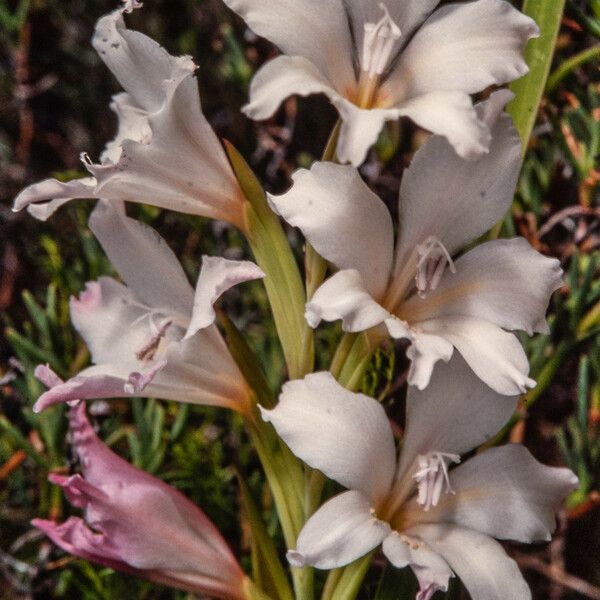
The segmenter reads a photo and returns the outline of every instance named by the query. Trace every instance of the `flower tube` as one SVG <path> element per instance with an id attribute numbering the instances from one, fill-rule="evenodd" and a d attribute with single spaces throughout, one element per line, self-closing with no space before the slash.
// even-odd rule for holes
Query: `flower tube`
<path id="1" fill-rule="evenodd" d="M 80 462 L 82 473 L 68 477 L 52 474 L 49 481 L 62 487 L 73 505 L 84 510 L 85 518 L 71 517 L 62 524 L 35 518 L 32 523 L 65 551 L 87 560 L 162 584 L 214 597 L 239 600 L 247 598 L 244 588 L 246 578 L 230 549 L 213 523 L 204 513 L 177 490 L 125 461 L 109 449 L 96 435 L 86 417 L 84 402 L 70 409 L 70 426 L 74 448 Z"/>
<path id="2" fill-rule="evenodd" d="M 268 62 L 254 77 L 245 113 L 253 119 L 269 118 L 285 98 L 292 95 L 325 94 L 339 112 L 342 122 L 337 149 L 338 160 L 358 166 L 364 161 L 367 151 L 376 141 L 385 122 L 406 116 L 424 128 L 447 138 L 461 156 L 473 158 L 487 152 L 491 138 L 489 128 L 473 108 L 470 95 L 493 85 L 501 85 L 524 75 L 529 70 L 523 58 L 523 49 L 529 39 L 540 34 L 535 23 L 503 0 L 483 0 L 451 3 L 435 10 L 438 0 L 331 0 L 319 2 L 308 0 L 225 0 L 226 4 L 245 19 L 250 28 L 279 47 L 285 54 Z"/>
<path id="3" fill-rule="evenodd" d="M 421 585 L 418 600 L 429 600 L 437 590 L 447 590 L 449 577 L 459 575 L 474 600 L 523 600 L 532 596 L 516 565 L 493 538 L 525 542 L 548 541 L 555 526 L 555 513 L 564 497 L 578 486 L 577 477 L 568 469 L 547 467 L 537 462 L 522 445 L 511 445 L 487 450 L 461 463 L 461 456 L 489 439 L 508 421 L 516 406 L 518 398 L 499 395 L 476 378 L 460 356 L 437 369 L 427 390 L 408 389 L 406 423 L 400 456 L 397 461 L 392 429 L 381 405 L 371 398 L 348 391 L 338 384 L 330 373 L 317 373 L 285 384 L 277 408 L 261 412 L 297 456 L 349 490 L 327 501 L 306 523 L 288 557 L 291 565 L 308 565 L 329 570 L 349 564 L 382 544 L 383 553 L 398 569 L 410 565 Z"/>
<path id="4" fill-rule="evenodd" d="M 281 196 L 270 196 L 270 202 L 291 225 L 298 226 L 315 249 L 340 270 L 324 283 L 306 306 L 306 319 L 315 328 L 321 320 L 333 321 L 341 318 L 344 331 L 360 332 L 383 324 L 391 337 L 411 341 L 407 353 L 412 362 L 408 382 L 422 389 L 428 384 L 435 362 L 450 359 L 455 347 L 479 377 L 499 393 L 514 395 L 536 384 L 528 376 L 528 360 L 516 336 L 510 331 L 548 332 L 545 315 L 551 293 L 561 286 L 562 274 L 559 261 L 542 256 L 523 239 L 500 240 L 483 243 L 456 258 L 457 253 L 497 223 L 510 207 L 521 164 L 521 144 L 510 119 L 501 109 L 512 94 L 501 90 L 476 107 L 477 113 L 494 134 L 489 154 L 476 161 L 462 160 L 444 138 L 433 135 L 416 154 L 401 183 L 399 204 L 400 226 L 395 249 L 392 220 L 386 205 L 365 185 L 355 168 L 318 162 L 309 170 L 296 171 L 292 190 Z"/>
<path id="5" fill-rule="evenodd" d="M 191 403 L 224 406 L 245 414 L 251 407 L 250 390 L 215 324 L 214 302 L 228 289 L 239 283 L 263 277 L 262 271 L 251 262 L 205 257 L 195 293 L 189 283 L 175 255 L 153 229 L 124 215 L 123 206 L 101 201 L 90 218 L 90 226 L 127 286 L 107 276 L 90 283 L 78 299 L 71 299 L 71 316 L 73 323 L 88 345 L 94 364 L 66 382 L 52 386 L 52 375 L 47 367 L 39 366 L 36 375 L 52 387 L 39 398 L 34 410 L 42 410 L 49 405 L 70 400 L 83 399 L 145 396 Z"/>

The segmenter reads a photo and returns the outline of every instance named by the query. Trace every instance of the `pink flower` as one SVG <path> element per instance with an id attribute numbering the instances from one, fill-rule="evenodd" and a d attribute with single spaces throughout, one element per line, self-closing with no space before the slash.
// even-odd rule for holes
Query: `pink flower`
<path id="1" fill-rule="evenodd" d="M 175 489 L 145 472 L 134 467 L 111 451 L 95 434 L 86 416 L 85 403 L 81 402 L 69 412 L 74 447 L 81 465 L 82 473 L 68 477 L 55 474 L 50 475 L 50 481 L 63 487 L 70 502 L 85 511 L 85 518 L 73 517 L 61 524 L 36 518 L 31 523 L 42 531 L 64 550 L 79 557 L 128 573 L 174 587 L 219 598 L 246 599 L 244 588 L 245 576 L 228 546 L 215 526 L 201 510 Z"/>

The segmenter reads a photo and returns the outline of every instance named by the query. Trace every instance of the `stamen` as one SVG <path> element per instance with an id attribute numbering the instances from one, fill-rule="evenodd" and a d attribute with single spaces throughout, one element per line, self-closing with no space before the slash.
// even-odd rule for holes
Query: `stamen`
<path id="1" fill-rule="evenodd" d="M 432 506 L 437 506 L 442 493 L 447 493 L 455 494 L 450 485 L 448 470 L 448 464 L 452 462 L 456 463 L 460 463 L 460 456 L 455 454 L 437 452 L 433 452 L 426 455 L 418 455 L 419 470 L 413 476 L 417 483 L 418 487 L 417 503 L 422 506 L 425 511 L 429 511 Z"/>
<path id="2" fill-rule="evenodd" d="M 392 19 L 384 3 L 380 3 L 379 7 L 383 10 L 384 14 L 378 23 L 366 23 L 364 26 L 364 35 L 361 65 L 363 72 L 367 73 L 370 78 L 378 77 L 384 72 L 387 67 L 396 43 L 401 38 L 401 32 L 398 26 Z"/>
<path id="3" fill-rule="evenodd" d="M 436 289 L 439 283 L 447 265 L 452 273 L 456 273 L 456 268 L 452 259 L 449 253 L 441 241 L 434 236 L 430 236 L 421 244 L 417 248 L 418 261 L 417 264 L 417 270 L 415 278 L 418 294 L 421 298 L 425 298 L 430 292 Z"/>
<path id="4" fill-rule="evenodd" d="M 153 359 L 162 339 L 165 335 L 172 322 L 171 320 L 166 320 L 159 326 L 157 328 L 151 320 L 153 327 L 156 327 L 156 332 L 146 345 L 144 345 L 135 355 L 138 360 L 143 361 L 148 361 Z"/>

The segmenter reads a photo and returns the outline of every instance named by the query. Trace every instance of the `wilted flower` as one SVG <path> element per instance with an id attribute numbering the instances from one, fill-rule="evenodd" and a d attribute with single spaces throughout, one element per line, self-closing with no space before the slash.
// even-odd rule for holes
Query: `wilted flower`
<path id="1" fill-rule="evenodd" d="M 298 457 L 349 489 L 325 503 L 307 522 L 287 558 L 293 566 L 309 565 L 330 570 L 350 563 L 382 544 L 385 556 L 397 567 L 411 566 L 421 585 L 418 600 L 429 600 L 437 590 L 447 590 L 449 577 L 456 573 L 462 580 L 474 600 L 530 599 L 530 592 L 517 567 L 493 537 L 524 542 L 548 541 L 555 526 L 555 513 L 565 495 L 579 485 L 572 471 L 540 465 L 520 444 L 486 450 L 452 469 L 452 464 L 460 462 L 461 455 L 489 439 L 508 420 L 516 406 L 516 399 L 499 395 L 478 380 L 460 357 L 436 369 L 429 386 L 423 393 L 409 387 L 405 431 L 399 461 L 396 457 L 393 433 L 382 406 L 371 398 L 344 390 L 329 373 L 315 373 L 285 384 L 277 408 L 262 413 Z"/>
<path id="2" fill-rule="evenodd" d="M 522 56 L 524 44 L 540 32 L 534 22 L 503 0 L 481 0 L 448 4 L 436 10 L 437 0 L 328 0 L 225 0 L 226 4 L 243 17 L 251 29 L 273 42 L 286 54 L 267 63 L 256 75 L 250 90 L 250 101 L 244 111 L 253 119 L 264 119 L 272 115 L 283 100 L 290 95 L 325 94 L 339 111 L 342 122 L 337 151 L 340 162 L 362 163 L 370 146 L 374 144 L 385 122 L 407 116 L 426 129 L 447 137 L 461 157 L 474 157 L 487 151 L 490 140 L 489 128 L 474 111 L 469 95 L 494 84 L 502 84 L 523 76 L 528 70 Z"/>
<path id="3" fill-rule="evenodd" d="M 243 599 L 247 597 L 244 591 L 245 576 L 228 546 L 215 526 L 203 512 L 178 491 L 160 480 L 131 465 L 111 451 L 95 434 L 86 417 L 84 402 L 70 410 L 70 422 L 73 444 L 81 466 L 82 474 L 68 477 L 56 474 L 50 475 L 50 481 L 61 486 L 72 504 L 85 511 L 85 519 L 73 516 L 60 525 L 48 520 L 35 519 L 32 523 L 65 551 L 85 559 L 159 583 L 220 598 Z"/>
<path id="4" fill-rule="evenodd" d="M 223 293 L 238 283 L 263 277 L 263 273 L 254 263 L 233 261 L 214 257 L 205 257 L 195 293 L 174 254 L 152 228 L 125 216 L 122 205 L 100 202 L 90 218 L 90 227 L 127 286 L 107 277 L 91 282 L 79 298 L 71 300 L 71 317 L 74 325 L 88 345 L 94 364 L 66 382 L 53 387 L 41 396 L 35 407 L 38 411 L 54 403 L 78 399 L 107 398 L 139 395 L 191 403 L 224 406 L 242 412 L 249 410 L 250 391 L 216 326 L 213 304 Z M 45 379 L 50 377 L 47 367 L 38 367 L 38 377 Z"/>
<path id="5" fill-rule="evenodd" d="M 54 179 L 49 179 L 33 185 L 22 191 L 15 200 L 15 211 L 27 207 L 36 218 L 46 219 L 60 206 L 75 198 L 98 198 L 146 203 L 181 212 L 225 220 L 244 230 L 243 206 L 244 198 L 221 144 L 202 113 L 193 61 L 189 56 L 174 57 L 148 37 L 138 32 L 126 29 L 122 14 L 139 7 L 139 3 L 130 0 L 125 6 L 100 19 L 92 43 L 102 59 L 111 70 L 126 92 L 115 95 L 111 107 L 118 117 L 119 125 L 116 138 L 108 143 L 99 164 L 94 164 L 85 153 L 82 161 L 93 176 L 64 183 Z"/>
<path id="6" fill-rule="evenodd" d="M 560 261 L 542 256 L 523 239 L 499 240 L 481 244 L 454 260 L 455 254 L 495 225 L 510 207 L 521 164 L 521 143 L 508 115 L 500 113 L 511 92 L 502 91 L 475 107 L 480 119 L 488 125 L 493 135 L 489 154 L 471 163 L 459 157 L 445 139 L 435 135 L 416 153 L 411 166 L 404 174 L 399 197 L 400 228 L 395 249 L 392 219 L 384 203 L 370 191 L 354 168 L 321 162 L 293 174 L 294 184 L 289 193 L 269 199 L 279 213 L 291 224 L 300 228 L 313 247 L 340 270 L 319 288 L 305 309 L 309 324 L 315 328 L 321 320 L 342 320 L 344 331 L 359 332 L 384 323 L 391 337 L 410 339 L 408 355 L 412 361 L 408 382 L 422 389 L 427 385 L 436 360 L 449 360 L 455 346 L 480 378 L 500 393 L 515 394 L 535 384 L 528 376 L 528 360 L 516 336 L 504 330 L 523 330 L 529 333 L 549 331 L 544 317 L 551 293 L 561 285 Z"/>

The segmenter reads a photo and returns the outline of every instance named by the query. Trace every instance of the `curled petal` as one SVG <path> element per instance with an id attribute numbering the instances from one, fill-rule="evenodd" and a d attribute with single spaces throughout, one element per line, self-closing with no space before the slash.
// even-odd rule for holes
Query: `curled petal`
<path id="1" fill-rule="evenodd" d="M 346 565 L 361 557 L 379 545 L 390 533 L 390 526 L 376 517 L 372 512 L 371 503 L 361 493 L 354 491 L 347 491 L 333 498 L 324 504 L 305 524 L 298 538 L 296 549 L 288 552 L 288 560 L 294 566 L 310 565 L 322 569 L 332 569 Z"/>
<path id="2" fill-rule="evenodd" d="M 353 332 L 365 331 L 382 323 L 391 317 L 390 313 L 375 301 L 366 288 L 359 272 L 352 269 L 346 269 L 337 273 L 324 282 L 317 290 L 306 307 L 305 317 L 312 328 L 317 327 L 321 320 L 333 321 L 341 318 L 344 331 Z"/>
<path id="3" fill-rule="evenodd" d="M 197 283 L 192 317 L 185 338 L 189 338 L 199 331 L 213 324 L 216 318 L 216 314 L 213 305 L 224 292 L 241 283 L 262 278 L 266 275 L 259 267 L 250 261 L 234 261 L 216 257 L 203 256 L 202 268 Z"/>
<path id="4" fill-rule="evenodd" d="M 389 490 L 395 470 L 395 449 L 393 435 L 384 410 L 378 402 L 364 395 L 350 392 L 337 383 L 330 373 L 323 372 L 306 376 L 303 380 L 295 380 L 285 384 L 276 409 L 261 411 L 265 420 L 272 423 L 278 433 L 293 452 L 305 462 L 348 488 L 361 491 L 364 496 L 374 501 L 383 497 Z"/>
<path id="5" fill-rule="evenodd" d="M 407 356 L 411 362 L 408 374 L 408 383 L 412 386 L 416 386 L 419 390 L 423 390 L 428 386 L 435 366 L 438 361 L 448 362 L 451 358 L 454 350 L 452 343 L 440 335 L 423 333 L 419 331 L 413 331 L 411 335 L 411 344 L 407 350 Z"/>

